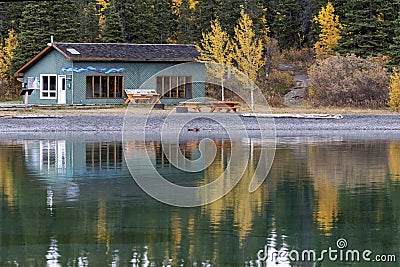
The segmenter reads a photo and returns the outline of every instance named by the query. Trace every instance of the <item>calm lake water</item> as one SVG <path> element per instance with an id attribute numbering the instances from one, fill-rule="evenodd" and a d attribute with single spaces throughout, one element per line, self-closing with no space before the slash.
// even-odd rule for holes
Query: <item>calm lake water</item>
<path id="1" fill-rule="evenodd" d="M 225 197 L 211 204 L 196 208 L 179 208 L 160 203 L 144 193 L 131 177 L 124 159 L 123 149 L 129 149 L 131 145 L 118 142 L 98 142 L 62 140 L 39 140 L 1 141 L 0 149 L 0 266 L 332 266 L 356 264 L 347 252 L 357 250 L 360 257 L 366 251 L 371 262 L 360 261 L 357 266 L 399 266 L 400 255 L 400 141 L 390 140 L 375 141 L 307 139 L 286 138 L 277 143 L 275 160 L 267 181 L 256 192 L 249 194 L 248 187 L 255 165 L 250 162 L 240 183 Z M 226 141 L 216 141 L 218 149 L 216 159 L 207 170 L 190 175 L 177 170 L 167 161 L 158 142 L 149 143 L 158 170 L 178 184 L 193 185 L 207 184 L 225 169 L 232 144 Z M 180 145 L 183 154 L 192 159 L 198 157 L 198 142 L 187 142 Z M 322 255 L 324 260 L 315 264 L 306 258 L 314 255 L 309 251 L 304 254 L 304 250 L 314 250 L 318 259 Z M 251 142 L 254 162 L 261 144 Z M 392 260 L 396 257 L 397 263 L 377 263 L 374 259 Z M 330 249 L 338 252 L 329 256 L 321 251 Z M 298 261 L 288 262 L 297 255 Z M 249 146 L 248 139 L 242 146 Z"/>

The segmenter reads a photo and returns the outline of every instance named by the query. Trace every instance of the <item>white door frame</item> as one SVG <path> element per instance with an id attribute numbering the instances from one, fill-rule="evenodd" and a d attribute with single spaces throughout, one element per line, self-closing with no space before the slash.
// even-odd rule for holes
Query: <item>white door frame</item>
<path id="1" fill-rule="evenodd" d="M 66 75 L 58 75 L 57 88 L 58 94 L 58 104 L 66 104 Z"/>

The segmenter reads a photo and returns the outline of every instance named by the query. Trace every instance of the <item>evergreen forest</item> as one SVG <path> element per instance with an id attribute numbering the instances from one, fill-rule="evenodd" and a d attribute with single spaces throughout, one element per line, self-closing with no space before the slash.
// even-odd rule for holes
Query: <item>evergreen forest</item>
<path id="1" fill-rule="evenodd" d="M 328 54 L 332 56 L 354 56 L 366 59 L 379 57 L 390 71 L 400 64 L 400 1 L 368 0 L 286 0 L 53 0 L 51 1 L 13 1 L 0 3 L 0 31 L 1 57 L 5 50 L 10 50 L 10 45 L 14 45 L 7 68 L 7 60 L 0 60 L 0 75 L 11 77 L 14 72 L 45 47 L 53 34 L 55 42 L 85 42 L 166 43 L 199 44 L 205 33 L 212 31 L 212 22 L 216 20 L 228 37 L 234 37 L 235 27 L 243 12 L 250 17 L 255 36 L 262 36 L 266 31 L 270 41 L 264 44 L 264 59 L 267 67 L 266 71 L 274 75 L 274 61 L 282 61 L 293 58 L 308 67 L 318 58 L 318 54 Z M 258 82 L 261 86 L 274 87 L 274 93 L 282 95 L 289 85 L 284 74 L 275 72 L 276 80 Z M 329 39 L 329 35 L 336 36 L 333 41 Z M 323 43 L 324 35 L 327 42 Z"/>

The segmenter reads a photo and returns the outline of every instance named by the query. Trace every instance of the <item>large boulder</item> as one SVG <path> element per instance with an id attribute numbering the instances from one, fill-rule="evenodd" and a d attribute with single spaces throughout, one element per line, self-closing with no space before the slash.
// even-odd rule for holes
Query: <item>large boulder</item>
<path id="1" fill-rule="evenodd" d="M 296 86 L 291 89 L 291 91 L 284 96 L 284 104 L 287 105 L 298 105 L 302 103 L 307 99 L 308 95 L 308 90 L 310 85 L 310 81 L 308 75 L 303 73 L 302 74 L 298 74 L 294 75 L 295 85 Z"/>

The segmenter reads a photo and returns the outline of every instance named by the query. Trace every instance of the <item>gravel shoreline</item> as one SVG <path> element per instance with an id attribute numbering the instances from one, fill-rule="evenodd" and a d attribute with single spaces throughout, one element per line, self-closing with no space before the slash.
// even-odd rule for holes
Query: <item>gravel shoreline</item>
<path id="1" fill-rule="evenodd" d="M 122 134 L 124 119 L 124 115 L 119 114 L 115 115 L 88 115 L 80 116 L 72 115 L 53 117 L 36 117 L 26 118 L 0 117 L 0 139 L 29 138 L 45 138 L 65 136 L 86 136 L 85 139 L 93 137 L 94 139 L 111 137 L 111 139 L 120 139 Z M 316 136 L 330 137 L 335 136 L 350 138 L 389 139 L 400 139 L 400 115 L 343 115 L 343 119 L 306 119 L 278 118 L 274 119 L 277 137 Z M 196 119 L 186 125 L 181 132 L 188 136 L 199 136 L 206 132 L 217 137 L 224 132 L 220 125 L 209 120 Z M 188 113 L 184 114 L 175 114 L 168 127 L 179 127 L 181 120 L 197 116 L 205 116 L 222 120 L 224 124 L 235 129 L 235 114 L 213 113 Z M 160 133 L 160 128 L 166 117 L 166 113 L 158 113 L 150 116 L 147 131 L 156 135 Z M 240 118 L 251 136 L 256 133 L 259 128 L 255 118 Z M 146 118 L 145 114 L 133 114 L 129 118 L 131 124 Z M 260 125 L 267 124 L 271 119 L 260 119 Z M 195 129 L 195 132 L 188 129 Z"/>

